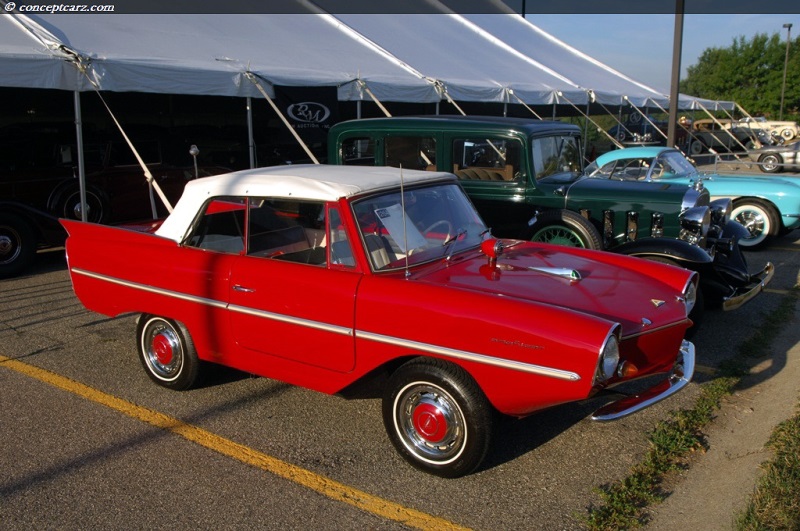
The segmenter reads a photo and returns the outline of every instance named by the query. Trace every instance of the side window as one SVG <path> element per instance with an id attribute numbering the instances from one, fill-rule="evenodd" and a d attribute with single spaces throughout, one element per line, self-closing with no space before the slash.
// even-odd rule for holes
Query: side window
<path id="1" fill-rule="evenodd" d="M 340 213 L 338 207 L 331 207 L 328 214 L 329 218 L 329 230 L 328 239 L 331 243 L 330 256 L 331 254 L 331 263 L 334 264 L 353 267 L 355 264 L 351 244 L 343 227 Z"/>
<path id="2" fill-rule="evenodd" d="M 314 265 L 325 265 L 326 261 L 325 248 L 326 244 L 325 232 L 324 203 L 282 199 L 250 198 L 248 204 L 247 255 L 269 258 Z"/>
<path id="3" fill-rule="evenodd" d="M 581 171 L 581 156 L 577 138 L 569 136 L 550 136 L 552 137 L 533 138 L 532 143 L 532 153 L 535 175 L 537 180 L 561 173 L 572 173 Z"/>
<path id="4" fill-rule="evenodd" d="M 360 137 L 358 138 L 347 138 L 342 142 L 341 151 L 341 163 L 345 165 L 375 166 L 375 140 L 367 137 Z"/>
<path id="5" fill-rule="evenodd" d="M 221 197 L 213 200 L 208 203 L 203 213 L 197 221 L 194 230 L 185 243 L 190 246 L 219 252 L 240 253 L 244 248 L 244 223 L 245 205 L 243 199 L 230 197 Z"/>
<path id="6" fill-rule="evenodd" d="M 514 139 L 468 138 L 453 140 L 453 153 L 454 173 L 462 180 L 470 180 L 507 182 L 517 180 L 521 175 L 521 159 L 522 147 L 520 142 Z"/>
<path id="7" fill-rule="evenodd" d="M 619 161 L 611 177 L 612 178 L 622 180 L 644 180 L 647 176 L 650 167 L 647 160 L 643 159 L 634 159 L 627 161 Z M 656 175 L 659 173 L 660 163 L 654 171 Z"/>
<path id="8" fill-rule="evenodd" d="M 391 136 L 385 138 L 385 162 L 386 166 L 400 167 L 417 170 L 428 170 L 432 171 L 436 170 L 436 147 L 435 138 L 429 137 L 401 137 Z"/>

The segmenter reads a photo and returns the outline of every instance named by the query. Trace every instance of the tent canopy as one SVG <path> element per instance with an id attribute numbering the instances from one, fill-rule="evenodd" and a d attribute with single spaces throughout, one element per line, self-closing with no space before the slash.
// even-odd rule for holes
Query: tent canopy
<path id="1" fill-rule="evenodd" d="M 272 86 L 337 86 L 339 101 L 366 100 L 365 87 L 380 101 L 435 103 L 449 97 L 457 101 L 517 103 L 518 99 L 530 105 L 585 104 L 593 99 L 604 104 L 646 106 L 649 100 L 667 107 L 667 97 L 659 91 L 630 78 L 559 41 L 516 14 L 453 14 L 442 5 L 440 14 L 363 15 L 325 13 L 306 0 L 286 0 L 297 5 L 296 14 L 200 15 L 83 15 L 79 14 L 32 16 L 3 13 L 0 19 L 0 86 L 44 88 L 84 91 L 93 89 L 87 75 L 101 90 L 232 96 L 259 96 L 254 78 L 273 96 Z M 698 100 L 710 108 L 721 103 L 681 96 L 681 108 L 692 108 Z M 71 62 L 78 58 L 86 68 L 86 77 Z"/>

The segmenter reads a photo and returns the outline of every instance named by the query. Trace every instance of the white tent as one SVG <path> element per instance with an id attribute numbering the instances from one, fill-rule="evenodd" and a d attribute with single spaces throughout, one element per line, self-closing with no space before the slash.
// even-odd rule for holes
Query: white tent
<path id="1" fill-rule="evenodd" d="M 232 96 L 256 96 L 260 93 L 247 77 L 248 72 L 262 80 L 272 96 L 270 85 L 338 86 L 340 100 L 361 99 L 359 79 L 381 100 L 431 102 L 440 99 L 433 84 L 417 75 L 408 67 L 363 42 L 359 37 L 327 14 L 261 15 L 52 15 L 38 18 L 4 14 L 0 18 L 0 67 L 3 73 L 0 86 L 50 88 L 84 91 L 92 88 L 87 78 L 65 62 L 80 57 L 87 66 L 87 73 L 101 90 Z"/>
<path id="2" fill-rule="evenodd" d="M 89 90 L 92 84 L 70 62 L 80 59 L 91 79 L 101 90 L 258 97 L 260 92 L 251 81 L 258 80 L 272 97 L 272 85 L 338 87 L 339 101 L 360 101 L 374 97 L 381 101 L 412 102 L 435 102 L 450 98 L 459 101 L 517 103 L 544 105 L 565 103 L 584 104 L 593 99 L 606 105 L 646 105 L 649 100 L 668 106 L 666 95 L 603 64 L 561 42 L 516 14 L 457 15 L 433 0 L 428 3 L 442 12 L 434 14 L 353 15 L 324 13 L 306 0 L 285 0 L 298 14 L 198 15 L 46 15 L 38 17 L 4 13 L 0 17 L 0 86 Z M 694 98 L 681 97 L 681 107 L 693 107 Z M 717 103 L 699 99 L 707 108 Z"/>

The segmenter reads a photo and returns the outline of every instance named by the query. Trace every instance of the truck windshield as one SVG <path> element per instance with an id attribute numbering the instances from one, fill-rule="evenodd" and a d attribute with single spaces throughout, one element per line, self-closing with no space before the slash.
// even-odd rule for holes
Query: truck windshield
<path id="1" fill-rule="evenodd" d="M 536 181 L 551 182 L 571 182 L 579 177 L 582 169 L 579 139 L 574 136 L 563 135 L 532 138 L 532 159 Z"/>

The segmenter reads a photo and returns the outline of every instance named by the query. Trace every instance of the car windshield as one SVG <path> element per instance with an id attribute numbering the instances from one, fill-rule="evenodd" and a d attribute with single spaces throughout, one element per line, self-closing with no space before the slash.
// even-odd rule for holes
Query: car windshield
<path id="1" fill-rule="evenodd" d="M 365 198 L 355 203 L 353 208 L 364 245 L 374 270 L 381 271 L 396 269 L 444 258 L 455 252 L 478 246 L 489 231 L 458 184 L 442 184 L 420 188 L 407 189 L 402 196 L 399 190 Z"/>
<path id="2" fill-rule="evenodd" d="M 640 181 L 653 179 L 677 177 L 687 177 L 696 173 L 696 169 L 693 164 L 677 151 L 662 152 L 657 158 L 643 157 L 620 158 L 599 166 L 596 161 L 586 167 L 586 173 L 589 177 L 606 179 L 631 181 L 636 180 Z"/>
<path id="3" fill-rule="evenodd" d="M 565 135 L 561 136 L 550 136 L 532 139 L 531 143 L 533 164 L 535 177 L 538 182 L 565 183 L 572 182 L 580 176 L 582 167 L 580 144 L 577 138 L 573 136 Z"/>

